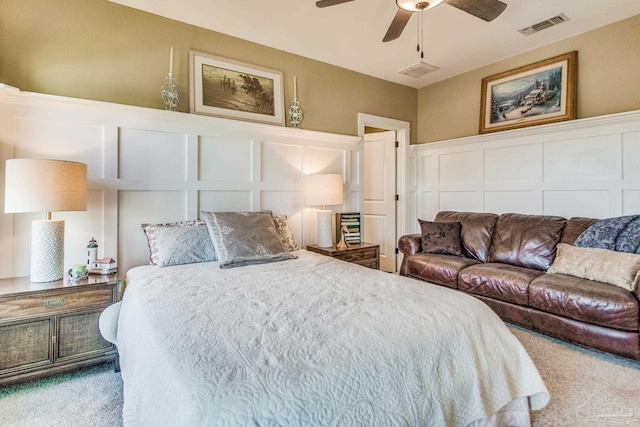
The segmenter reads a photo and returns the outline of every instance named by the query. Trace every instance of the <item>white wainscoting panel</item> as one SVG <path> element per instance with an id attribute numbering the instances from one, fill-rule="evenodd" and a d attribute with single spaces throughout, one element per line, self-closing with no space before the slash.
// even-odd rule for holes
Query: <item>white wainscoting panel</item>
<path id="1" fill-rule="evenodd" d="M 204 190 L 198 192 L 199 196 L 199 211 L 222 211 L 223 209 L 229 211 L 251 211 L 256 210 L 253 206 L 253 191 L 224 191 L 220 190 L 210 191 Z"/>
<path id="2" fill-rule="evenodd" d="M 304 154 L 305 161 L 304 168 L 304 174 L 341 174 L 344 176 L 346 172 L 346 154 L 344 150 L 340 149 L 313 147 L 304 147 Z"/>
<path id="3" fill-rule="evenodd" d="M 621 134 L 615 134 L 583 138 L 578 138 L 543 143 L 544 155 L 544 182 L 607 181 L 621 179 Z"/>
<path id="4" fill-rule="evenodd" d="M 484 210 L 499 214 L 511 212 L 514 205 L 521 207 L 521 213 L 534 214 L 541 214 L 541 193 L 538 191 L 527 190 L 521 191 L 493 191 L 489 190 L 484 192 Z"/>
<path id="5" fill-rule="evenodd" d="M 199 139 L 199 162 L 198 166 L 199 180 L 204 181 L 224 181 L 251 182 L 253 179 L 252 175 L 253 169 L 252 163 L 254 156 L 254 143 L 250 140 L 244 140 L 201 136 Z"/>
<path id="6" fill-rule="evenodd" d="M 416 218 L 431 220 L 438 211 L 447 210 L 504 213 L 508 212 L 602 218 L 640 213 L 640 114 L 640 110 L 624 113 L 577 120 L 413 146 L 408 161 L 414 156 L 419 167 L 416 186 Z M 407 183 L 417 174 L 407 170 Z M 407 225 L 415 220 L 407 217 Z"/>
<path id="7" fill-rule="evenodd" d="M 105 147 L 104 126 L 99 125 L 75 123 L 71 121 L 67 122 L 53 122 L 48 117 L 38 118 L 15 117 L 15 140 L 19 142 L 14 148 L 15 158 L 57 158 L 84 163 L 88 165 L 88 179 L 100 179 L 105 177 L 104 162 Z"/>
<path id="8" fill-rule="evenodd" d="M 296 145 L 267 142 L 261 143 L 261 178 L 262 182 L 276 183 L 293 182 L 302 182 L 302 175 L 303 151 L 302 147 Z"/>
<path id="9" fill-rule="evenodd" d="M 484 150 L 484 183 L 504 183 L 539 182 L 542 177 L 542 162 L 543 158 L 540 144 L 528 144 L 495 148 L 491 148 Z"/>
<path id="10" fill-rule="evenodd" d="M 640 190 L 623 190 L 623 215 L 630 215 L 640 213 Z"/>
<path id="11" fill-rule="evenodd" d="M 276 214 L 287 214 L 295 237 L 301 247 L 315 243 L 315 209 L 303 205 L 303 183 L 305 173 L 341 173 L 345 178 L 345 204 L 331 207 L 336 211 L 363 211 L 362 173 L 363 145 L 360 137 L 340 135 L 211 117 L 23 92 L 0 83 L 0 154 L 2 163 L 11 158 L 50 158 L 79 161 L 88 164 L 88 211 L 53 213 L 53 217 L 66 219 L 65 248 L 65 268 L 85 262 L 86 245 L 93 236 L 99 242 L 99 257 L 110 256 L 117 260 L 122 273 L 134 266 L 148 263 L 148 248 L 141 223 L 160 223 L 198 219 L 201 211 L 271 210 Z M 29 275 L 30 232 L 32 219 L 41 219 L 44 214 L 8 214 L 0 213 L 0 278 Z M 4 174 L 1 175 L 0 195 L 4 196 Z"/>
<path id="12" fill-rule="evenodd" d="M 120 128 L 119 133 L 119 159 L 118 163 L 119 169 L 118 178 L 128 180 L 187 180 L 187 135 L 183 134 L 145 130 Z"/>
<path id="13" fill-rule="evenodd" d="M 623 133 L 623 144 L 622 148 L 623 154 L 623 179 L 627 181 L 640 180 L 640 132 Z"/>
<path id="14" fill-rule="evenodd" d="M 468 151 L 466 152 L 459 152 L 442 154 L 439 158 L 439 183 L 443 185 L 471 184 L 482 179 L 482 151 Z"/>

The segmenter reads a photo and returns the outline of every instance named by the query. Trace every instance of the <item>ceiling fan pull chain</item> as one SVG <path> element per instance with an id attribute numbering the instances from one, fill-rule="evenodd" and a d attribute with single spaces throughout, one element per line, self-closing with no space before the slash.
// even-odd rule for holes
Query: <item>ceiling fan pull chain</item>
<path id="1" fill-rule="evenodd" d="M 423 59 L 424 57 L 424 23 L 423 18 L 424 10 L 420 10 L 418 19 L 419 23 L 419 32 L 418 36 L 419 38 L 419 42 L 420 58 Z"/>
<path id="2" fill-rule="evenodd" d="M 420 21 L 421 20 L 417 19 L 417 52 L 420 52 Z"/>

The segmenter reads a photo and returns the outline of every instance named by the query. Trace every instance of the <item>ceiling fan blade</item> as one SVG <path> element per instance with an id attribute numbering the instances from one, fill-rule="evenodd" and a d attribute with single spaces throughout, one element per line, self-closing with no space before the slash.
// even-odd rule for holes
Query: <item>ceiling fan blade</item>
<path id="1" fill-rule="evenodd" d="M 446 3 L 463 11 L 475 16 L 488 22 L 493 20 L 496 18 L 506 9 L 507 5 L 499 0 L 445 0 Z"/>
<path id="2" fill-rule="evenodd" d="M 320 0 L 316 2 L 316 6 L 320 8 L 328 7 L 331 6 L 343 3 L 349 2 L 355 0 Z"/>
<path id="3" fill-rule="evenodd" d="M 399 8 L 388 30 L 383 39 L 383 43 L 397 39 L 402 33 L 406 25 L 411 17 L 413 12 L 403 10 Z"/>

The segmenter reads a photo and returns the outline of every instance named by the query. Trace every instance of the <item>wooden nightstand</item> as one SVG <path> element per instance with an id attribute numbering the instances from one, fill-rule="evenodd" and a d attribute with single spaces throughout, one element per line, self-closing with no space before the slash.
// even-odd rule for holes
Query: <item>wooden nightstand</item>
<path id="1" fill-rule="evenodd" d="M 116 359 L 117 353 L 115 346 L 103 339 L 99 332 L 98 319 L 103 309 L 121 299 L 121 280 L 117 274 L 111 275 L 91 275 L 86 279 L 69 284 L 66 279 L 47 283 L 31 283 L 28 277 L 0 279 L 0 366 L 0 385 L 41 377 L 93 364 Z"/>
<path id="2" fill-rule="evenodd" d="M 361 243 L 359 244 L 351 244 L 347 249 L 341 250 L 337 249 L 335 246 L 328 248 L 321 248 L 314 245 L 308 245 L 306 249 L 310 251 L 328 256 L 345 261 L 354 263 L 375 269 L 380 269 L 379 254 L 379 244 Z"/>

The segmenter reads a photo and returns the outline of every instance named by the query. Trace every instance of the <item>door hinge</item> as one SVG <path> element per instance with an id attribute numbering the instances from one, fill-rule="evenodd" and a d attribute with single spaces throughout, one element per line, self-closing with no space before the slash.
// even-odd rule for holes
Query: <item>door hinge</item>
<path id="1" fill-rule="evenodd" d="M 399 141 L 395 141 L 395 147 L 398 148 L 399 148 Z"/>
<path id="2" fill-rule="evenodd" d="M 395 196 L 395 200 L 398 201 L 399 201 L 399 196 L 397 193 Z"/>
<path id="3" fill-rule="evenodd" d="M 395 254 L 399 254 L 399 249 L 397 248 L 395 248 Z"/>

